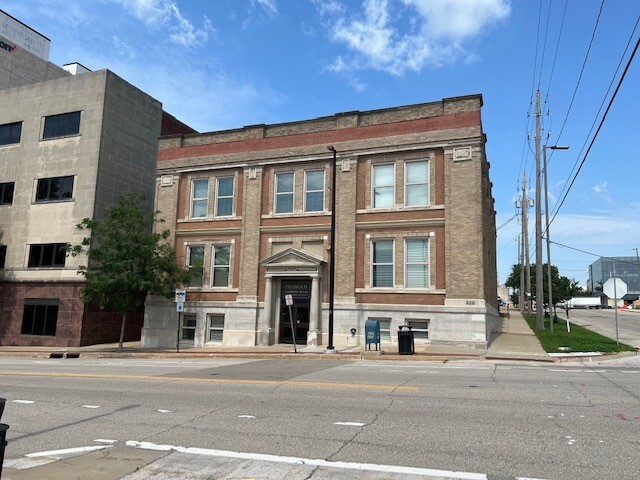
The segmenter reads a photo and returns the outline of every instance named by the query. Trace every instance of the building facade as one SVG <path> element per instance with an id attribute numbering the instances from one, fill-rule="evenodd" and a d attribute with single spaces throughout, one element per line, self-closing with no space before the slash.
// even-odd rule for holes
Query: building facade
<path id="1" fill-rule="evenodd" d="M 228 131 L 160 138 L 156 187 L 156 207 L 168 225 L 180 260 L 198 272 L 188 286 L 184 311 L 180 316 L 182 346 L 231 345 L 265 345 L 295 342 L 310 345 L 327 345 L 330 249 L 335 247 L 334 343 L 362 342 L 366 320 L 379 320 L 383 343 L 396 341 L 398 326 L 412 325 L 416 340 L 485 347 L 498 317 L 495 242 L 495 217 L 481 119 L 482 96 L 475 95 L 422 104 L 364 112 L 349 112 L 311 120 L 273 125 L 256 125 Z M 142 341 L 145 347 L 176 347 L 177 306 L 160 298 L 147 298 Z M 332 168 L 336 169 L 336 208 L 331 212 Z M 336 223 L 335 240 L 330 237 L 332 213 Z M 336 165 L 329 147 L 336 149 Z M 289 310 L 287 295 L 294 301 Z"/>
<path id="2" fill-rule="evenodd" d="M 154 183 L 157 152 L 157 140 L 164 122 L 168 133 L 193 130 L 179 128 L 182 124 L 168 115 L 164 119 L 161 103 L 107 70 L 91 72 L 76 65 L 60 68 L 9 39 L 0 37 L 7 49 L 0 49 L 0 287 L 0 345 L 74 346 L 115 341 L 119 338 L 120 316 L 83 304 L 78 295 L 84 279 L 77 274 L 78 267 L 87 262 L 85 257 L 67 257 L 66 244 L 79 244 L 86 233 L 75 228 L 85 218 L 100 218 L 123 194 L 140 193 L 146 196 L 149 210 L 153 207 Z M 141 314 L 132 319 L 126 333 L 126 339 L 139 339 L 142 322 Z M 13 18 L 16 31 L 37 34 Z"/>
<path id="3" fill-rule="evenodd" d="M 601 257 L 589 266 L 589 273 L 588 284 L 589 290 L 593 292 L 602 293 L 603 284 L 610 278 L 620 278 L 627 286 L 627 293 L 622 299 L 629 302 L 637 300 L 640 296 L 640 258 L 629 256 L 627 257 Z"/>

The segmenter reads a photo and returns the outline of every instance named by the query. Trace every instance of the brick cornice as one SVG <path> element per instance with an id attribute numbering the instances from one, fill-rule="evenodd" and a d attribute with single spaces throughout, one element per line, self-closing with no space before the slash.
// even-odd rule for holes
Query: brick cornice
<path id="1" fill-rule="evenodd" d="M 477 126 L 481 125 L 480 110 L 474 110 L 413 120 L 364 126 L 342 128 L 310 133 L 295 134 L 273 137 L 241 140 L 237 141 L 160 149 L 158 153 L 158 161 L 194 158 L 215 155 L 233 154 L 256 151 L 305 146 L 320 144 L 330 144 L 339 142 L 391 136 Z"/>

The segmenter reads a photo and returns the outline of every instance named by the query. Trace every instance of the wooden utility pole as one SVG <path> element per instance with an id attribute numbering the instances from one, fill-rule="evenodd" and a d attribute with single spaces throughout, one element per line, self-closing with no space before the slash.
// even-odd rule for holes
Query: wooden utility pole
<path id="1" fill-rule="evenodd" d="M 536 119 L 535 123 L 536 127 L 535 140 L 536 170 L 535 193 L 535 213 L 536 275 L 536 328 L 540 330 L 544 330 L 544 306 L 543 270 L 542 239 L 541 191 L 541 122 L 540 93 L 538 89 L 536 92 L 536 102 L 535 113 Z"/>

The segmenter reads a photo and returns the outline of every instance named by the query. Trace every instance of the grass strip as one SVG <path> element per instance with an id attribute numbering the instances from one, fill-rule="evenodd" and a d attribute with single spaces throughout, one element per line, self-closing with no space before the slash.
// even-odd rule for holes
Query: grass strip
<path id="1" fill-rule="evenodd" d="M 604 353 L 628 351 L 635 351 L 634 347 L 621 343 L 618 346 L 614 340 L 570 322 L 570 326 L 571 332 L 567 332 L 565 320 L 559 319 L 554 326 L 554 333 L 550 334 L 550 318 L 544 318 L 545 330 L 536 330 L 536 318 L 535 314 L 524 314 L 525 319 L 538 338 L 542 346 L 547 353 L 559 353 L 568 351 L 558 347 L 569 347 L 571 352 L 600 352 Z"/>

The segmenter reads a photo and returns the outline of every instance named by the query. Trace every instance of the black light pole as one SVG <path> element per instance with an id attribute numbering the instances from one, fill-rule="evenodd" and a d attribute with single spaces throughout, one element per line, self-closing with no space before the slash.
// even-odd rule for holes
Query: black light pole
<path id="1" fill-rule="evenodd" d="M 331 190 L 331 216 L 330 239 L 331 237 L 330 252 L 329 279 L 329 312 L 328 335 L 327 353 L 334 353 L 335 349 L 333 342 L 334 305 L 335 262 L 335 249 L 336 245 L 335 232 L 335 223 L 336 213 L 335 209 L 336 203 L 336 156 L 337 152 L 333 146 L 326 147 L 333 153 Z"/>

